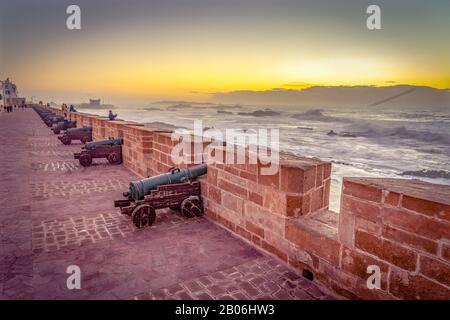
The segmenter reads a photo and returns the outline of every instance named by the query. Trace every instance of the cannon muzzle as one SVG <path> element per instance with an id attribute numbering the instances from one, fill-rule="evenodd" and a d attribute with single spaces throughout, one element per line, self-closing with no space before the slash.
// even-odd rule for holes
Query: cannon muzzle
<path id="1" fill-rule="evenodd" d="M 181 183 L 190 180 L 192 180 L 206 173 L 207 171 L 207 164 L 201 164 L 185 169 L 174 169 L 167 173 L 159 175 L 149 178 L 138 181 L 130 182 L 129 189 L 129 196 L 136 201 L 141 200 L 154 189 L 161 185 Z"/>

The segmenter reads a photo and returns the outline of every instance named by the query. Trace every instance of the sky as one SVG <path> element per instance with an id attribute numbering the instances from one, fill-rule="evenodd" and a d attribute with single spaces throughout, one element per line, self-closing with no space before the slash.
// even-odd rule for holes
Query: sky
<path id="1" fill-rule="evenodd" d="M 212 100 L 218 93 L 242 90 L 264 91 L 275 88 L 302 89 L 311 86 L 373 85 L 382 86 L 401 84 L 428 86 L 442 89 L 450 87 L 450 1 L 392 0 L 386 1 L 344 0 L 310 0 L 306 1 L 282 0 L 208 0 L 175 1 L 115 0 L 0 0 L 0 78 L 10 77 L 17 84 L 21 94 L 38 99 L 76 102 L 98 97 L 109 103 L 144 103 L 163 99 Z M 75 3 L 81 7 L 81 30 L 67 30 L 66 25 L 66 7 Z M 381 30 L 368 30 L 366 26 L 367 8 L 372 3 L 381 7 Z"/>

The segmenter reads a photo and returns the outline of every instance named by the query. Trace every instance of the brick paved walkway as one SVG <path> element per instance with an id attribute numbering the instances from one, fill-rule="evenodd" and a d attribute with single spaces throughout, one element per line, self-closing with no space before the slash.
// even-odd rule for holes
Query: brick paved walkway
<path id="1" fill-rule="evenodd" d="M 138 178 L 123 166 L 111 166 L 101 161 L 89 168 L 82 168 L 71 155 L 80 149 L 80 145 L 63 146 L 32 109 L 8 114 L 0 113 L 0 299 L 9 299 L 329 299 L 335 298 L 323 288 L 303 278 L 279 261 L 259 251 L 252 246 L 204 218 L 186 219 L 168 210 L 159 212 L 156 222 L 151 228 L 136 230 L 127 217 L 121 216 L 113 206 L 113 200 L 120 197 L 122 191 L 126 190 L 129 181 Z M 69 265 L 79 265 L 82 273 L 81 290 L 68 290 L 66 284 L 67 277 L 66 270 Z"/>

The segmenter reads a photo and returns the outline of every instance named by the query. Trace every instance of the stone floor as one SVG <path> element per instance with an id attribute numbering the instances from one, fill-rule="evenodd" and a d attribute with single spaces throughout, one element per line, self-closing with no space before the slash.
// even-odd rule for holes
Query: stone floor
<path id="1" fill-rule="evenodd" d="M 269 256 L 205 218 L 186 219 L 168 210 L 159 212 L 153 227 L 141 230 L 135 229 L 127 217 L 121 216 L 113 206 L 113 200 L 118 199 L 130 180 L 138 178 L 123 166 L 111 166 L 102 161 L 89 168 L 82 168 L 72 156 L 82 145 L 63 146 L 32 109 L 16 111 L 10 114 L 0 113 L 0 299 L 332 299 L 337 298 L 325 289 L 305 279 L 278 260 Z M 69 275 L 66 271 L 71 264 L 81 268 L 81 290 L 68 290 L 66 282 Z"/>

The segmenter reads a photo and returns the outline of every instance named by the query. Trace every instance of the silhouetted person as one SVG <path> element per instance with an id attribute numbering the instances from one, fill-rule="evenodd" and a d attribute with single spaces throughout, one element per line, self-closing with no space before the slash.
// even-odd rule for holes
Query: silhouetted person
<path id="1" fill-rule="evenodd" d="M 109 116 L 108 114 L 109 120 L 110 120 L 112 121 L 116 119 L 117 118 L 117 114 L 113 114 L 111 110 L 109 110 Z"/>

